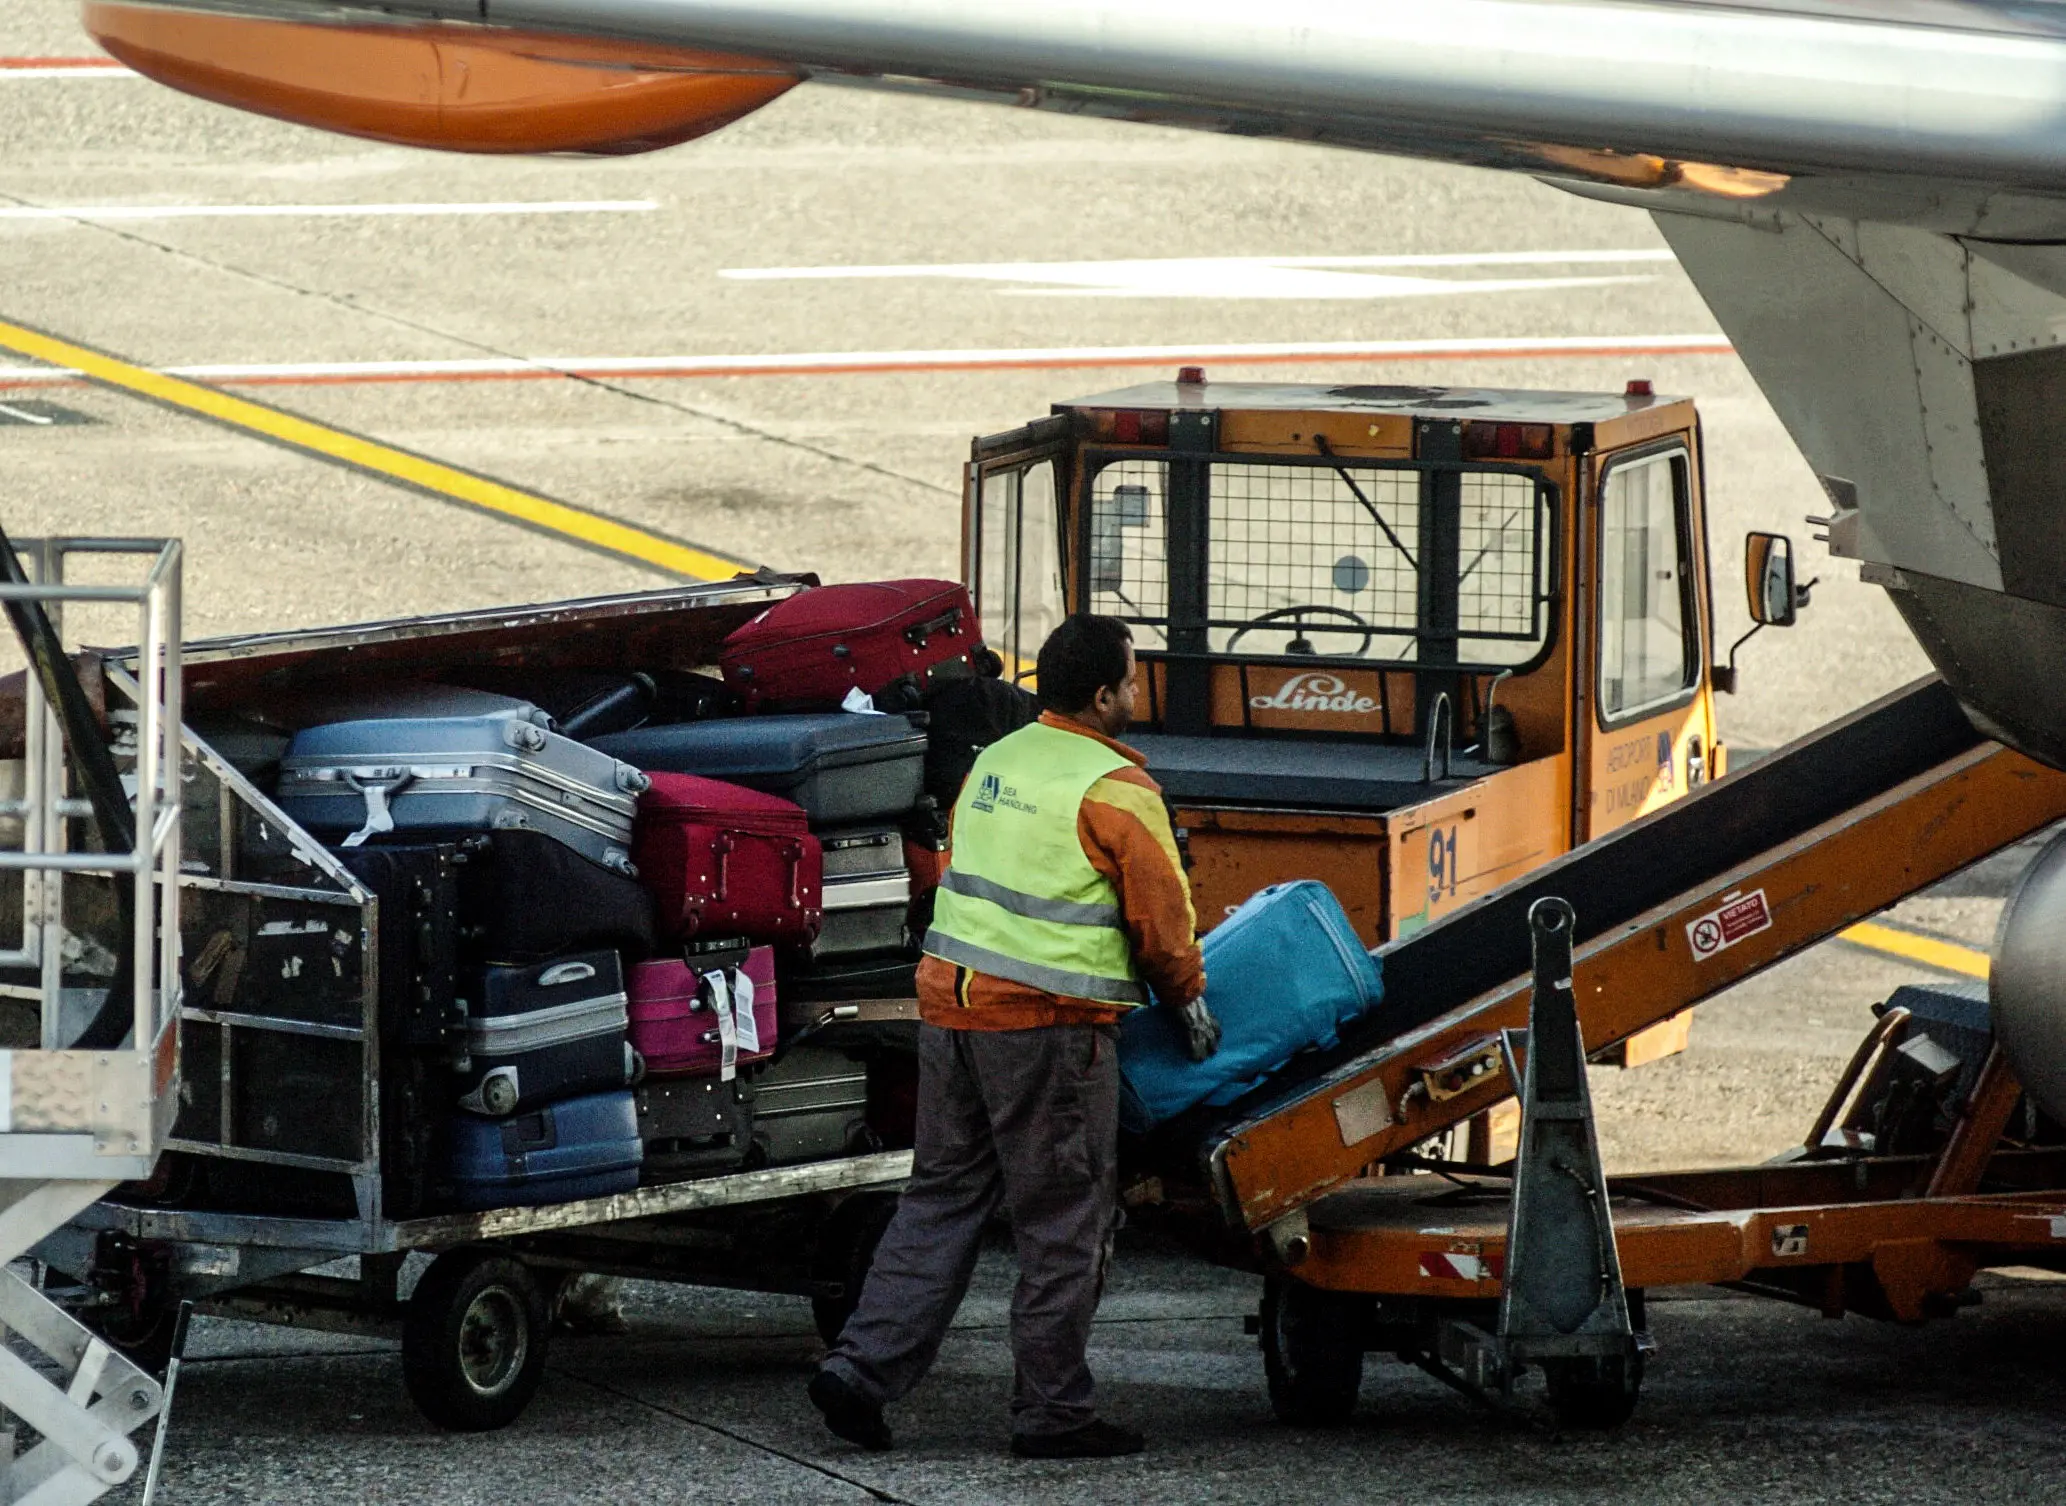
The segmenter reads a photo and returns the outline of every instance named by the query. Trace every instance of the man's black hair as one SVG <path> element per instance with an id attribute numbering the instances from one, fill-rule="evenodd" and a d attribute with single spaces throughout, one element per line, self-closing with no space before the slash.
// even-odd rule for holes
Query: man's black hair
<path id="1" fill-rule="evenodd" d="M 1040 649 L 1037 662 L 1038 695 L 1043 708 L 1062 713 L 1077 713 L 1090 706 L 1100 688 L 1117 688 L 1127 677 L 1127 646 L 1132 641 L 1129 626 L 1115 617 L 1075 613 L 1053 631 Z"/>

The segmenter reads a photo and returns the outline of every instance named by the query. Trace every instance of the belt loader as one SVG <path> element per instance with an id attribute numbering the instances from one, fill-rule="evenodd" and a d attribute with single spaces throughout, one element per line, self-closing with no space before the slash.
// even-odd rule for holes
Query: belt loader
<path id="1" fill-rule="evenodd" d="M 1528 914 L 1541 903 L 1571 908 L 1569 995 L 1586 1056 L 1609 1057 L 1615 1044 L 2066 816 L 2066 777 L 1979 737 L 1939 680 L 1888 697 L 1381 950 L 1389 1001 L 1382 1025 L 1293 1064 L 1228 1111 L 1162 1131 L 1148 1190 L 1213 1254 L 1267 1275 L 1260 1327 L 1274 1403 L 1287 1421 L 1340 1422 L 1353 1407 L 1366 1351 L 1387 1351 L 1469 1386 L 1475 1357 L 1457 1330 L 1485 1327 L 1509 1279 L 1520 1168 L 1418 1156 L 1415 1149 L 1520 1089 L 1532 997 L 1540 1010 L 1545 979 L 1530 975 Z M 2066 1144 L 2049 1090 L 2023 1104 L 2019 1075 L 2038 1081 L 2057 1056 L 2055 881 L 2066 845 L 2042 855 L 2011 907 L 1997 955 L 1996 1038 L 1892 1003 L 1861 1046 L 1799 1151 L 1773 1164 L 1605 1179 L 1610 1219 L 1580 1216 L 1560 1229 L 1566 1260 L 1598 1230 L 1618 1259 L 1618 1279 L 1580 1261 L 1581 1316 L 1625 1282 L 1638 1314 L 1645 1288 L 1720 1283 L 1817 1308 L 1913 1322 L 1954 1312 L 1977 1269 L 2000 1264 L 2057 1264 L 2066 1254 Z M 1608 1383 L 1546 1363 L 1551 1405 L 1571 1424 L 1620 1421 L 1634 1405 L 1640 1362 Z M 1924 1071 L 1940 1126 L 1894 1137 L 1870 1094 L 1904 1044 Z M 2010 1002 L 2001 992 L 2010 965 L 2022 991 Z M 1371 1175 L 1380 1170 L 1434 1170 L 1439 1176 Z"/>

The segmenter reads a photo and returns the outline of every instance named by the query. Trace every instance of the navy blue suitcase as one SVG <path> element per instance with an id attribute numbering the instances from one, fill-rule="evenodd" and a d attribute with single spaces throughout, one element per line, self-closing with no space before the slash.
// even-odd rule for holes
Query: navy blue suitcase
<path id="1" fill-rule="evenodd" d="M 626 1085 L 634 1074 L 634 1057 L 628 1042 L 627 997 L 618 953 L 597 951 L 530 966 L 487 966 L 468 986 L 466 1037 L 468 1062 L 459 1076 L 459 1108 L 497 1118 L 549 1102 Z"/>
<path id="2" fill-rule="evenodd" d="M 485 1119 L 461 1112 L 452 1117 L 448 1166 L 454 1205 L 466 1211 L 572 1201 L 630 1191 L 638 1186 L 643 1155 L 637 1110 L 629 1088 L 569 1099 L 505 1119 Z"/>
<path id="3" fill-rule="evenodd" d="M 777 795 L 804 808 L 814 828 L 896 819 L 913 809 L 922 794 L 926 733 L 906 716 L 837 712 L 812 715 L 769 715 L 646 727 L 593 739 L 591 746 L 641 770 L 701 775 Z"/>

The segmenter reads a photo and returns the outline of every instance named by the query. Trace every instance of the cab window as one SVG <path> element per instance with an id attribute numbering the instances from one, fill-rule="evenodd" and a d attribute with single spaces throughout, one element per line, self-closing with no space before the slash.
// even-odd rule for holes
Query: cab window
<path id="1" fill-rule="evenodd" d="M 1698 626 L 1694 603 L 1687 458 L 1683 450 L 1609 463 L 1600 492 L 1599 647 L 1599 706 L 1603 720 L 1611 722 L 1664 707 L 1690 693 L 1697 680 L 1699 657 Z"/>
<path id="2" fill-rule="evenodd" d="M 1090 612 L 1123 618 L 1132 628 L 1136 649 L 1164 649 L 1169 618 L 1166 512 L 1167 462 L 1129 458 L 1105 465 L 1096 473 L 1090 488 L 1087 590 Z"/>
<path id="3" fill-rule="evenodd" d="M 986 471 L 981 476 L 972 573 L 985 642 L 1004 658 L 1006 677 L 1024 681 L 1032 676 L 1039 648 L 1064 616 L 1060 560 L 1060 539 L 1054 463 L 1044 460 L 1033 464 Z"/>

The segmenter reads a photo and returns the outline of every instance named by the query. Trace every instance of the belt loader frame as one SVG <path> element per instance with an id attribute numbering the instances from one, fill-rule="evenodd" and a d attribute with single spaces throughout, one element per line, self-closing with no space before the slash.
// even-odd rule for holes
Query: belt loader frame
<path id="1" fill-rule="evenodd" d="M 1223 1212 L 1253 1232 L 1255 1253 L 1274 1284 L 1262 1317 L 1280 1413 L 1346 1416 L 1339 1379 L 1359 1373 L 1362 1348 L 1390 1348 L 1441 1373 L 1443 1333 L 1459 1318 L 1482 1321 L 1504 1292 L 1514 1185 L 1511 1168 L 1417 1160 L 1410 1148 L 1513 1094 L 1515 1065 L 1505 1037 L 1527 1025 L 1532 982 L 1517 977 L 1366 1052 L 1223 1132 L 1206 1159 Z M 2003 1149 L 2002 1135 L 2021 1090 L 1997 1046 L 1986 1059 L 1942 1148 L 1933 1157 L 1858 1155 L 1832 1124 L 1875 1060 L 1897 1042 L 1905 1016 L 1893 1009 L 1861 1045 L 1797 1156 L 1772 1165 L 1609 1178 L 1608 1198 L 1622 1278 L 1632 1295 L 1654 1287 L 1713 1283 L 1811 1306 L 1833 1318 L 1849 1311 L 1909 1322 L 1953 1312 L 1976 1271 L 1993 1265 L 2066 1263 L 2066 1149 Z M 1977 743 L 1593 933 L 1575 952 L 1571 978 L 1587 1052 L 1603 1049 L 2066 817 L 2066 777 L 1993 744 Z M 1333 1327 L 1338 1354 L 1304 1372 L 1337 1378 L 1333 1400 L 1284 1390 L 1286 1338 Z M 1753 893 L 1760 900 L 1756 923 L 1717 948 L 1701 923 Z M 1302 1292 L 1333 1295 L 1322 1324 L 1284 1320 Z M 1703 800 L 1727 800 L 1728 781 L 1655 821 L 1696 819 Z M 1393 1170 L 1433 1168 L 1445 1178 L 1363 1175 L 1389 1159 Z M 1555 870 L 1515 887 L 1556 893 Z M 1580 852 L 1561 867 L 1598 859 Z"/>
<path id="2" fill-rule="evenodd" d="M 178 1095 L 160 1096 L 159 1142 L 175 1156 L 150 1184 L 151 1158 L 126 1162 L 20 1242 L 57 1271 L 94 1280 L 121 1269 L 127 1314 L 91 1304 L 82 1314 L 141 1361 L 160 1359 L 180 1300 L 205 1313 L 352 1332 L 408 1335 L 410 1306 L 398 1293 L 409 1254 L 510 1259 L 543 1275 L 588 1271 L 811 1296 L 824 1324 L 854 1298 L 856 1256 L 879 1230 L 884 1197 L 909 1174 L 910 1152 L 895 1150 L 731 1174 L 555 1205 L 415 1217 L 391 1196 L 390 1138 L 383 1133 L 381 971 L 380 898 L 292 820 L 218 748 L 179 721 L 176 698 L 166 720 L 181 750 L 182 793 L 157 824 L 170 837 L 183 912 L 168 911 L 167 935 L 184 930 L 186 992 L 153 1039 L 180 1047 L 186 1078 Z M 699 656 L 733 627 L 803 585 L 797 577 L 764 576 L 613 597 L 187 645 L 187 688 L 202 718 L 337 676 L 408 675 L 424 666 L 517 662 L 659 662 L 666 651 Z M 165 1172 L 198 1164 L 249 1189 L 250 1202 L 185 1206 Z M 110 684 L 133 687 L 146 653 L 104 656 Z M 284 1184 L 321 1192 L 303 1211 L 265 1201 Z M 357 1276 L 324 1275 L 315 1268 L 356 1256 Z M 31 719 L 31 752 L 46 746 Z"/>

